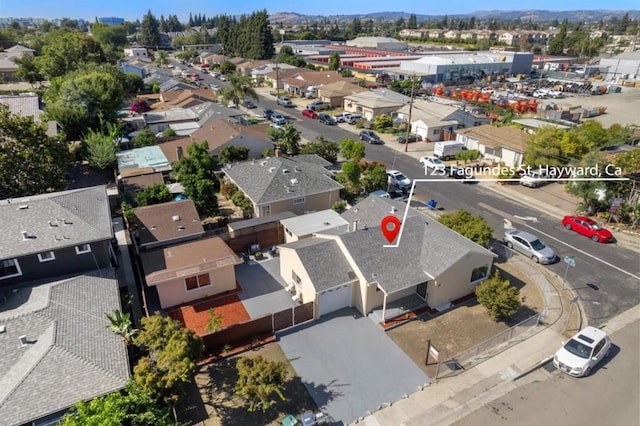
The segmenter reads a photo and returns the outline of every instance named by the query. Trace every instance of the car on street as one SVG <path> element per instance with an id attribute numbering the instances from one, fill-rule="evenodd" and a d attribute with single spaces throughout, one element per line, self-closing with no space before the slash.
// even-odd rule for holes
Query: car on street
<path id="1" fill-rule="evenodd" d="M 596 242 L 606 243 L 609 242 L 616 242 L 611 232 L 601 226 L 594 220 L 584 216 L 580 216 L 566 215 L 562 220 L 562 224 L 567 230 L 571 230 L 587 237 Z"/>
<path id="2" fill-rule="evenodd" d="M 610 337 L 602 330 L 591 326 L 590 325 L 577 333 L 556 352 L 553 359 L 553 364 L 557 369 L 574 377 L 587 377 L 597 365 L 599 363 L 610 355 L 612 343 Z"/>
<path id="3" fill-rule="evenodd" d="M 293 102 L 287 97 L 279 97 L 277 100 L 278 105 L 280 105 L 289 108 L 294 106 Z"/>
<path id="4" fill-rule="evenodd" d="M 227 79 L 225 75 L 224 74 L 220 74 L 218 77 L 218 79 L 222 81 L 226 81 Z"/>
<path id="5" fill-rule="evenodd" d="M 477 182 L 474 175 L 469 172 L 466 168 L 454 166 L 445 166 L 444 170 L 444 174 L 449 177 L 456 179 L 460 179 L 463 180 L 463 183 L 468 183 Z"/>
<path id="6" fill-rule="evenodd" d="M 273 113 L 270 117 L 271 122 L 277 125 L 281 126 L 287 124 L 287 121 L 285 117 L 278 113 Z"/>
<path id="7" fill-rule="evenodd" d="M 212 90 L 216 90 L 220 88 L 220 86 L 219 85 L 214 83 L 210 83 L 209 86 Z"/>
<path id="8" fill-rule="evenodd" d="M 322 111 L 326 110 L 331 109 L 331 105 L 328 103 L 321 101 L 315 101 L 306 106 L 308 107 L 306 108 L 316 111 Z"/>
<path id="9" fill-rule="evenodd" d="M 503 241 L 506 245 L 506 246 L 519 252 L 532 259 L 537 263 L 548 264 L 554 263 L 559 259 L 552 249 L 547 246 L 536 236 L 530 233 L 513 229 L 509 229 L 505 231 Z"/>
<path id="10" fill-rule="evenodd" d="M 333 116 L 334 117 L 338 123 L 345 123 L 350 121 L 351 115 L 352 114 L 344 112 Z"/>
<path id="11" fill-rule="evenodd" d="M 307 108 L 306 108 L 301 111 L 303 116 L 314 119 L 319 117 L 317 112 Z"/>
<path id="12" fill-rule="evenodd" d="M 245 100 L 244 105 L 247 109 L 254 109 L 258 107 L 250 100 Z"/>
<path id="13" fill-rule="evenodd" d="M 402 136 L 400 136 L 395 140 L 399 143 L 406 144 L 408 139 L 409 144 L 410 143 L 423 140 L 421 136 L 414 134 L 412 134 L 407 137 L 406 135 Z"/>
<path id="14" fill-rule="evenodd" d="M 383 142 L 379 136 L 374 132 L 370 130 L 362 130 L 359 135 L 359 139 L 370 144 L 382 144 Z"/>
<path id="15" fill-rule="evenodd" d="M 263 117 L 269 120 L 274 113 L 274 111 L 270 109 L 264 109 L 263 112 Z"/>
<path id="16" fill-rule="evenodd" d="M 532 188 L 536 188 L 543 185 L 547 183 L 547 176 L 543 173 L 536 171 L 532 171 L 532 172 L 525 174 L 519 179 L 519 183 L 524 186 Z"/>
<path id="17" fill-rule="evenodd" d="M 444 172 L 445 170 L 445 163 L 441 160 L 438 158 L 434 156 L 424 156 L 420 158 L 420 162 L 425 168 L 429 168 Z"/>
<path id="18" fill-rule="evenodd" d="M 397 170 L 385 170 L 388 178 L 388 183 L 393 186 L 403 191 L 408 191 L 411 187 L 411 180 L 399 171 Z"/>
<path id="19" fill-rule="evenodd" d="M 333 117 L 329 115 L 324 113 L 319 113 L 318 118 L 319 122 L 326 125 L 336 125 L 337 123 L 336 121 Z"/>
<path id="20" fill-rule="evenodd" d="M 364 119 L 363 118 L 361 115 L 355 114 L 350 114 L 350 117 L 348 121 L 347 122 L 352 125 L 354 125 L 358 122 Z"/>

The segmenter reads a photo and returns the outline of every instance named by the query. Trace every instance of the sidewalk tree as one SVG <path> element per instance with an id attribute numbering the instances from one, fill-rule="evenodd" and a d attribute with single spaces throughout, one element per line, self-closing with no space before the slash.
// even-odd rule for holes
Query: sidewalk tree
<path id="1" fill-rule="evenodd" d="M 343 158 L 347 160 L 352 160 L 358 162 L 365 157 L 365 153 L 366 149 L 364 143 L 347 138 L 346 138 L 341 141 L 340 148 L 341 153 Z"/>
<path id="2" fill-rule="evenodd" d="M 490 316 L 495 320 L 499 320 L 510 316 L 516 313 L 521 304 L 519 290 L 516 286 L 511 286 L 508 280 L 501 277 L 500 273 L 496 270 L 493 276 L 479 284 L 476 288 L 475 292 L 478 302 L 487 309 Z"/>
<path id="3" fill-rule="evenodd" d="M 172 195 L 169 190 L 165 183 L 157 183 L 146 187 L 137 193 L 135 197 L 135 202 L 138 207 L 159 204 L 171 201 Z"/>
<path id="4" fill-rule="evenodd" d="M 286 364 L 282 362 L 265 360 L 261 355 L 253 358 L 244 357 L 239 360 L 236 365 L 238 376 L 234 389 L 236 394 L 248 401 L 249 405 L 248 411 L 251 412 L 261 409 L 263 412 L 268 410 L 272 405 L 274 396 L 278 396 L 282 401 L 286 400 L 283 392 L 285 387 L 284 383 L 287 376 L 287 371 Z"/>
<path id="5" fill-rule="evenodd" d="M 141 391 L 166 404 L 174 404 L 180 400 L 184 393 L 184 388 L 192 379 L 203 350 L 202 340 L 191 330 L 185 328 L 177 321 L 168 316 L 163 318 L 158 311 L 153 316 L 142 318 L 142 330 L 134 337 L 134 343 L 148 351 L 148 356 L 140 359 L 134 368 L 134 381 Z"/>
<path id="6" fill-rule="evenodd" d="M 66 184 L 65 174 L 71 163 L 72 158 L 67 144 L 64 140 L 64 134 L 53 137 L 47 136 L 47 125 L 43 123 L 36 123 L 32 116 L 20 117 L 11 113 L 6 105 L 0 103 L 0 170 L 0 199 L 33 195 L 62 190 Z"/>
<path id="7" fill-rule="evenodd" d="M 476 215 L 472 215 L 465 210 L 461 209 L 456 212 L 441 215 L 438 219 L 439 222 L 472 241 L 484 247 L 488 245 L 492 236 L 493 230 L 482 216 Z"/>

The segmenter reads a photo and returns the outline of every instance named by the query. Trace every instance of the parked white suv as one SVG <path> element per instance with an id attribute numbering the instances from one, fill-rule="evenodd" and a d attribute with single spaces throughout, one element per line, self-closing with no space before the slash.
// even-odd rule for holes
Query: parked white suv
<path id="1" fill-rule="evenodd" d="M 547 176 L 543 173 L 534 171 L 522 176 L 519 181 L 521 185 L 526 186 L 532 188 L 536 188 L 543 185 L 547 182 Z"/>
<path id="2" fill-rule="evenodd" d="M 608 335 L 603 331 L 592 326 L 588 326 L 576 334 L 558 350 L 554 356 L 553 361 L 554 366 L 560 370 L 570 375 L 577 377 L 581 377 L 588 376 L 596 365 L 610 354 L 611 346 L 611 341 Z"/>
<path id="3" fill-rule="evenodd" d="M 279 97 L 277 101 L 278 105 L 280 105 L 286 107 L 293 107 L 294 105 L 292 101 L 287 97 Z"/>
<path id="4" fill-rule="evenodd" d="M 420 158 L 420 162 L 425 168 L 429 168 L 434 169 L 440 171 L 444 171 L 445 169 L 445 165 L 443 161 L 438 158 L 434 156 L 424 156 Z"/>

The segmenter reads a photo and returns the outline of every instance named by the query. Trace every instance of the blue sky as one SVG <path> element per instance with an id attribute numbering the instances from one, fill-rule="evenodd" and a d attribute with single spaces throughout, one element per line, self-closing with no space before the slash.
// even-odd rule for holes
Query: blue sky
<path id="1" fill-rule="evenodd" d="M 505 10 L 516 10 L 522 8 L 522 4 L 511 0 L 495 0 L 484 3 L 468 0 L 452 0 L 444 2 L 430 2 L 423 0 L 405 0 L 399 3 L 376 0 L 273 0 L 266 1 L 240 0 L 231 1 L 219 0 L 159 0 L 151 1 L 129 0 L 96 1 L 86 0 L 0 0 L 0 17 L 73 18 L 82 18 L 92 21 L 96 17 L 116 16 L 129 20 L 142 19 L 143 15 L 150 9 L 155 16 L 175 14 L 182 21 L 187 21 L 190 12 L 211 16 L 219 14 L 234 14 L 248 13 L 266 8 L 269 13 L 282 12 L 292 12 L 321 15 L 366 13 L 390 11 L 402 11 L 410 13 L 433 15 L 456 14 L 470 13 L 482 9 Z M 601 9 L 605 6 L 610 10 L 639 10 L 639 0 L 613 0 L 594 6 L 594 1 L 576 0 L 538 0 L 527 4 L 527 9 L 554 10 Z"/>

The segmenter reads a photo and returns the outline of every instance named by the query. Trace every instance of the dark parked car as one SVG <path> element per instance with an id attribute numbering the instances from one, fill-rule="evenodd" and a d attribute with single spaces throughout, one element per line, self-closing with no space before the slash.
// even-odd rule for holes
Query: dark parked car
<path id="1" fill-rule="evenodd" d="M 264 109 L 263 112 L 263 117 L 268 119 L 272 118 L 271 117 L 274 113 L 274 111 L 270 109 Z"/>
<path id="2" fill-rule="evenodd" d="M 383 143 L 381 139 L 375 132 L 368 130 L 364 130 L 360 132 L 359 136 L 360 140 L 361 140 L 370 144 L 381 144 Z"/>
<path id="3" fill-rule="evenodd" d="M 323 124 L 330 125 L 335 125 L 338 123 L 337 122 L 334 117 L 331 116 L 327 114 L 322 113 L 318 115 L 319 122 Z"/>
<path id="4" fill-rule="evenodd" d="M 258 107 L 250 100 L 247 100 L 244 102 L 244 106 L 248 109 L 254 109 Z"/>
<path id="5" fill-rule="evenodd" d="M 422 139 L 422 137 L 418 135 L 412 134 L 408 136 L 408 142 L 410 143 L 423 140 Z M 402 144 L 406 143 L 407 139 L 407 136 L 401 136 L 396 139 L 398 143 L 402 143 Z"/>

